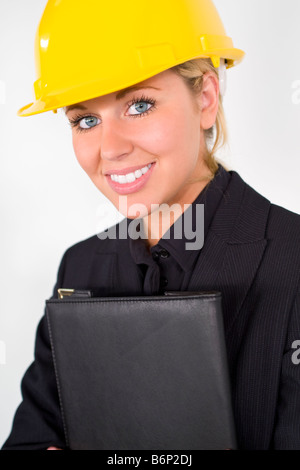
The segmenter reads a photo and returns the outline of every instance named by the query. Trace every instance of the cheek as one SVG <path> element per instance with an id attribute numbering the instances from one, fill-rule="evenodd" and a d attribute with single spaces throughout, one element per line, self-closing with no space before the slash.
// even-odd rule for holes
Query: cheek
<path id="1" fill-rule="evenodd" d="M 184 110 L 175 108 L 170 118 L 170 112 L 156 122 L 152 122 L 148 129 L 141 134 L 139 138 L 140 142 L 140 146 L 145 148 L 149 152 L 159 157 L 160 166 L 177 175 L 179 169 L 189 171 L 188 160 L 192 164 L 196 164 L 199 155 L 200 141 L 201 136 L 199 119 L 191 113 L 189 109 Z"/>
<path id="2" fill-rule="evenodd" d="M 145 120 L 140 129 L 133 137 L 136 146 L 150 154 L 158 157 L 160 161 L 163 159 L 167 159 L 176 149 L 177 141 L 180 140 L 177 136 L 180 131 L 176 123 L 176 119 L 170 119 L 170 114 L 166 112 L 166 115 L 160 115 L 159 119 L 149 119 L 149 124 L 145 125 Z"/>
<path id="3" fill-rule="evenodd" d="M 163 119 L 155 120 L 154 119 L 147 122 L 144 121 L 141 126 L 137 126 L 135 131 L 131 135 L 131 139 L 134 144 L 138 148 L 142 149 L 148 153 L 159 156 L 162 152 L 165 145 L 166 135 L 166 124 Z"/>
<path id="4" fill-rule="evenodd" d="M 91 136 L 79 135 L 73 134 L 72 140 L 73 144 L 74 152 L 79 164 L 88 175 L 91 176 L 95 173 L 99 165 L 100 158 L 99 141 L 95 136 Z"/>

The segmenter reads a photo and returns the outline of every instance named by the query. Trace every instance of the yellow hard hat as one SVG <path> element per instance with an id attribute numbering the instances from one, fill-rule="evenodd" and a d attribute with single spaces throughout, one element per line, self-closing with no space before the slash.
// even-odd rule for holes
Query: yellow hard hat
<path id="1" fill-rule="evenodd" d="M 37 79 L 34 84 L 35 101 L 19 110 L 19 116 L 27 116 L 53 110 L 120 90 L 142 81 L 183 62 L 197 58 L 211 58 L 214 66 L 218 68 L 221 58 L 226 59 L 227 69 L 242 60 L 244 52 L 233 47 L 232 39 L 226 36 L 223 24 L 215 7 L 211 0 L 90 0 L 86 2 L 82 0 L 48 0 L 36 34 L 35 49 Z"/>

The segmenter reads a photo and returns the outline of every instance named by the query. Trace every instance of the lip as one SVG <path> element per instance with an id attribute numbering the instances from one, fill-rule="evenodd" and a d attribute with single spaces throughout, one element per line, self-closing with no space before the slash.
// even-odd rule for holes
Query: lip
<path id="1" fill-rule="evenodd" d="M 121 184 L 112 180 L 110 176 L 112 174 L 116 174 L 120 175 L 130 173 L 147 166 L 147 165 L 140 166 L 127 168 L 123 170 L 114 170 L 107 172 L 105 172 L 105 176 L 110 187 L 116 192 L 121 195 L 131 194 L 138 191 L 143 188 L 149 179 L 157 163 L 152 162 L 151 167 L 146 173 L 139 178 L 134 181 L 135 182 L 129 183 Z"/>

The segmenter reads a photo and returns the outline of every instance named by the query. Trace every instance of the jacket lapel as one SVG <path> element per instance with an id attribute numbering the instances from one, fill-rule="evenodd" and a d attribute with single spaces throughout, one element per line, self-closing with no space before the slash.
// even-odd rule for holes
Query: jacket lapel
<path id="1" fill-rule="evenodd" d="M 267 244 L 265 237 L 266 225 L 270 207 L 270 202 L 255 191 L 244 182 L 236 172 L 232 172 L 231 180 L 213 220 L 203 247 L 200 253 L 188 286 L 188 291 L 199 290 L 217 290 L 222 292 L 225 333 L 228 335 L 235 319 L 236 319 L 255 276 Z"/>

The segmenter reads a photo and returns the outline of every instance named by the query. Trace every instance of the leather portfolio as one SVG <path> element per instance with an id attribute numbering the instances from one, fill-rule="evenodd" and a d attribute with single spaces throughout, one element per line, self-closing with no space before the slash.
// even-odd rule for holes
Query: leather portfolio
<path id="1" fill-rule="evenodd" d="M 66 297 L 45 301 L 53 357 L 67 444 L 70 449 L 86 450 L 189 450 L 236 449 L 236 443 L 222 314 L 221 294 L 217 292 L 182 292 L 156 296 L 116 297 L 93 298 L 89 291 L 73 291 Z"/>

